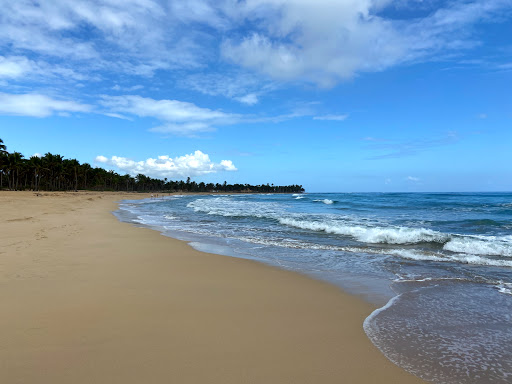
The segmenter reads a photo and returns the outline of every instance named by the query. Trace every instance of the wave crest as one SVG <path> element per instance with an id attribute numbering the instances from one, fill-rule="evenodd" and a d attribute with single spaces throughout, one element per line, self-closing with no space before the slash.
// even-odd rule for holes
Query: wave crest
<path id="1" fill-rule="evenodd" d="M 367 227 L 356 225 L 344 225 L 334 222 L 317 222 L 283 218 L 278 221 L 284 225 L 316 231 L 321 231 L 332 234 L 349 236 L 353 237 L 359 241 L 372 244 L 410 244 L 427 242 L 446 243 L 449 239 L 449 235 L 423 228 L 418 229 L 405 227 Z"/>
<path id="2" fill-rule="evenodd" d="M 316 202 L 320 202 L 328 205 L 334 204 L 334 201 L 329 199 L 317 199 L 312 201 Z"/>

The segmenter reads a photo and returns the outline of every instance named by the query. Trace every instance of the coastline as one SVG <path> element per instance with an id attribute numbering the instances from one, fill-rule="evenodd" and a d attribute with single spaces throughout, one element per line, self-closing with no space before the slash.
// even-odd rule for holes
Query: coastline
<path id="1" fill-rule="evenodd" d="M 121 222 L 111 214 L 119 200 L 149 197 L 149 194 L 90 192 L 25 192 L 1 191 L 0 196 L 2 219 L 0 226 L 0 299 L 4 307 L 0 321 L 0 381 L 10 383 L 138 383 L 142 382 L 217 383 L 417 383 L 424 382 L 389 362 L 367 338 L 363 329 L 363 320 L 376 308 L 357 297 L 347 294 L 329 284 L 253 261 L 200 252 L 181 241 L 163 236 L 158 232 Z"/>

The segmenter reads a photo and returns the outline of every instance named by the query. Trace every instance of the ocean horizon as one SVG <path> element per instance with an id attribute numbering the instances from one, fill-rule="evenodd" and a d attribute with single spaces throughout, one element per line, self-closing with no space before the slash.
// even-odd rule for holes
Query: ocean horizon
<path id="1" fill-rule="evenodd" d="M 254 260 L 328 281 L 353 294 L 359 295 L 378 307 L 362 324 L 369 338 L 389 360 L 421 378 L 436 383 L 508 383 L 512 376 L 512 192 L 402 193 L 388 193 L 221 194 L 161 196 L 153 199 L 122 201 L 116 215 L 120 220 L 152 228 L 168 236 L 186 241 L 197 250 Z"/>

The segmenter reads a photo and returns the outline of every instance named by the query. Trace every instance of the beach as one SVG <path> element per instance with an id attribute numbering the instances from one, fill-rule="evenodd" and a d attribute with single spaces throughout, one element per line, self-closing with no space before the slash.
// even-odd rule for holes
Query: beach
<path id="1" fill-rule="evenodd" d="M 329 284 L 253 261 L 200 252 L 181 241 L 163 236 L 159 232 L 120 222 L 112 214 L 120 200 L 148 197 L 142 194 L 78 192 L 0 192 L 0 301 L 3 305 L 0 320 L 0 383 L 340 383 L 416 383 L 421 381 L 388 361 L 369 340 L 363 330 L 363 321 L 376 307 Z"/>

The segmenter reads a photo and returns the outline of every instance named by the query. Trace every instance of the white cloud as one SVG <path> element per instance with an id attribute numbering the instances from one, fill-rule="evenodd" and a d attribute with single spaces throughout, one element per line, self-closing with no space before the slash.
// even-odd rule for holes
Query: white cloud
<path id="1" fill-rule="evenodd" d="M 117 84 L 110 88 L 115 91 L 128 91 L 130 92 L 138 90 L 143 88 L 145 87 L 141 85 L 137 85 L 126 87 L 122 87 Z"/>
<path id="2" fill-rule="evenodd" d="M 478 0 L 470 3 L 463 1 L 448 2 L 443 8 L 424 13 L 424 16 L 407 19 L 394 19 L 384 16 L 382 10 L 395 4 L 390 0 L 319 0 L 315 1 L 293 0 L 248 0 L 243 3 L 237 3 L 238 18 L 252 26 L 239 38 L 227 39 L 222 46 L 222 55 L 232 62 L 281 80 L 307 80 L 323 86 L 331 86 L 341 80 L 347 79 L 362 72 L 380 71 L 393 66 L 418 60 L 430 60 L 441 52 L 455 52 L 475 46 L 478 42 L 471 37 L 471 25 L 484 21 L 493 21 L 494 16 L 503 17 L 499 14 L 512 8 L 511 0 Z"/>
<path id="3" fill-rule="evenodd" d="M 14 115 L 38 117 L 46 117 L 55 113 L 78 112 L 89 112 L 92 110 L 92 106 L 78 103 L 73 101 L 60 100 L 49 97 L 45 95 L 37 94 L 14 94 L 0 93 L 0 113 L 4 113 L 10 115 Z"/>
<path id="4" fill-rule="evenodd" d="M 109 109 L 109 113 L 120 113 L 142 117 L 146 117 L 155 118 L 163 124 L 151 130 L 158 132 L 164 132 L 187 135 L 191 135 L 198 132 L 213 130 L 215 126 L 220 125 L 231 124 L 239 120 L 239 116 L 216 110 L 199 107 L 192 103 L 175 100 L 158 100 L 132 95 L 127 95 L 123 96 L 103 96 L 101 103 L 103 106 Z"/>
<path id="5" fill-rule="evenodd" d="M 237 71 L 228 71 L 223 73 L 195 74 L 190 75 L 178 80 L 178 85 L 182 88 L 195 91 L 212 96 L 222 96 L 239 102 L 248 105 L 256 105 L 259 101 L 259 97 L 264 94 L 272 91 L 277 88 L 277 84 L 261 78 L 257 76 Z"/>
<path id="6" fill-rule="evenodd" d="M 100 155 L 95 158 L 96 163 L 97 162 L 102 163 L 106 163 L 110 160 L 107 157 Z"/>
<path id="7" fill-rule="evenodd" d="M 86 80 L 90 78 L 88 75 L 80 74 L 69 68 L 57 65 L 51 65 L 43 61 L 36 62 L 24 56 L 0 56 L 0 78 L 23 80 L 38 78 L 40 80 L 48 80 L 48 78 L 62 77 L 69 81 L 69 79 L 78 80 Z"/>
<path id="8" fill-rule="evenodd" d="M 121 171 L 134 176 L 140 173 L 156 178 L 181 178 L 198 176 L 225 171 L 236 171 L 237 169 L 234 165 L 231 160 L 223 160 L 219 163 L 212 162 L 208 155 L 198 150 L 193 153 L 173 158 L 166 156 L 159 156 L 156 158 L 150 158 L 143 161 L 136 161 L 122 157 L 114 156 L 109 159 L 104 156 L 97 156 L 95 160 L 99 163 L 106 164 L 115 167 Z"/>
<path id="9" fill-rule="evenodd" d="M 254 105 L 258 103 L 259 101 L 258 97 L 256 94 L 252 93 L 241 97 L 238 97 L 237 100 L 244 104 L 250 105 Z"/>
<path id="10" fill-rule="evenodd" d="M 348 114 L 344 114 L 340 115 L 330 115 L 316 116 L 312 119 L 317 120 L 325 120 L 338 121 L 342 121 L 348 118 Z"/>
<path id="11" fill-rule="evenodd" d="M 417 177 L 409 176 L 405 179 L 408 181 L 415 182 L 419 182 L 421 179 Z"/>
<path id="12" fill-rule="evenodd" d="M 437 147 L 456 143 L 461 139 L 456 131 L 450 131 L 441 136 L 426 138 L 401 141 L 397 141 L 389 139 L 369 137 L 362 139 L 368 142 L 367 148 L 376 151 L 380 152 L 380 154 L 375 156 L 370 157 L 370 159 L 376 160 L 396 158 L 415 155 L 424 151 L 430 150 Z"/>
<path id="13" fill-rule="evenodd" d="M 194 29 L 184 31 L 179 24 L 165 2 L 156 0 L 58 0 L 36 2 L 24 0 L 17 1 L 0 0 L 0 46 L 4 52 L 30 52 L 32 56 L 51 57 L 53 63 L 87 62 L 87 66 L 75 66 L 84 72 L 111 70 L 147 76 L 153 74 L 155 70 L 182 67 L 197 67 L 201 65 L 207 49 L 198 43 L 202 33 Z"/>
<path id="14" fill-rule="evenodd" d="M 130 118 L 120 114 L 114 113 L 105 112 L 104 115 L 110 117 L 117 118 L 119 119 L 132 121 L 133 119 Z"/>
<path id="15" fill-rule="evenodd" d="M 19 56 L 14 56 L 8 57 L 0 56 L 0 78 L 17 78 L 23 75 L 32 70 L 34 66 L 32 62 L 25 57 Z"/>
<path id="16" fill-rule="evenodd" d="M 45 72 L 68 80 L 70 72 L 75 77 L 89 78 L 93 72 L 96 77 L 109 71 L 138 76 L 152 76 L 160 70 L 184 69 L 180 76 L 191 70 L 209 68 L 211 63 L 218 65 L 222 73 L 250 70 L 278 80 L 314 82 L 322 86 L 330 86 L 363 72 L 379 71 L 397 65 L 443 57 L 480 44 L 472 27 L 478 23 L 506 20 L 512 9 L 511 0 L 457 0 L 442 2 L 399 0 L 247 0 L 243 1 L 225 0 L 54 0 L 50 1 L 0 0 L 0 50 L 8 61 L 0 64 L 0 76 L 20 79 L 35 66 L 37 73 Z M 198 89 L 253 105 L 265 90 L 269 78 L 260 76 L 254 85 L 246 87 L 236 82 L 205 84 L 195 82 Z M 400 7 L 409 9 L 414 17 L 402 18 L 393 11 Z M 234 69 L 221 60 L 239 67 Z M 504 68 L 510 68 L 510 63 L 503 63 Z"/>

